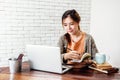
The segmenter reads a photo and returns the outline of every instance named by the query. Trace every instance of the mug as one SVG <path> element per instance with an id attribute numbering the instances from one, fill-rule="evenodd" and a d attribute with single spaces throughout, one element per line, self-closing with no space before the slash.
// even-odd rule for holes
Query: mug
<path id="1" fill-rule="evenodd" d="M 95 61 L 99 64 L 104 64 L 106 62 L 106 58 L 107 56 L 103 53 L 96 53 L 95 57 Z M 108 57 L 108 59 L 109 59 L 109 58 Z"/>
<path id="2" fill-rule="evenodd" d="M 20 60 L 15 59 L 17 58 L 10 58 L 9 61 L 9 69 L 10 73 L 13 73 L 11 74 L 16 73 L 21 71 L 22 61 Z"/>

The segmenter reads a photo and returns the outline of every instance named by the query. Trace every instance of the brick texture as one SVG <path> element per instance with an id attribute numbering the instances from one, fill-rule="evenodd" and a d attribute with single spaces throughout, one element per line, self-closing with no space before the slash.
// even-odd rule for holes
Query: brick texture
<path id="1" fill-rule="evenodd" d="M 12 56 L 17 56 L 19 53 L 24 52 L 25 52 L 25 46 L 26 44 L 30 44 L 47 45 L 56 46 L 59 38 L 64 32 L 64 29 L 62 28 L 61 21 L 61 17 L 64 12 L 65 11 L 69 9 L 76 9 L 79 13 L 82 19 L 81 24 L 82 31 L 89 32 L 90 20 L 90 16 L 91 0 L 0 0 L 0 66 L 7 66 L 8 64 L 8 58 L 10 58 Z"/>

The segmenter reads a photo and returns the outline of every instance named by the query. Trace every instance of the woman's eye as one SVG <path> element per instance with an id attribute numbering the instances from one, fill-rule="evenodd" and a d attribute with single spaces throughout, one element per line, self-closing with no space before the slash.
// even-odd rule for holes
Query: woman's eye
<path id="1" fill-rule="evenodd" d="M 75 25 L 72 23 L 70 23 L 70 25 Z"/>
<path id="2" fill-rule="evenodd" d="M 68 25 L 63 25 L 66 27 Z"/>

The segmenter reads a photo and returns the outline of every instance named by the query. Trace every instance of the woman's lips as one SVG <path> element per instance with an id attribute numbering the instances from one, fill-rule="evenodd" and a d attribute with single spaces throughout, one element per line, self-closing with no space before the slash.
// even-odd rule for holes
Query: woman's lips
<path id="1" fill-rule="evenodd" d="M 74 31 L 72 30 L 68 30 L 69 33 L 70 31 L 70 33 Z"/>

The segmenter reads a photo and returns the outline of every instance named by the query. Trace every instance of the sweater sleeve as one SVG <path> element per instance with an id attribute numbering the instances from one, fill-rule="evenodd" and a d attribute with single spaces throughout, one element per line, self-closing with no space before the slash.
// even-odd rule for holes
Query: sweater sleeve
<path id="1" fill-rule="evenodd" d="M 85 53 L 90 53 L 91 55 L 91 59 L 94 59 L 95 58 L 95 54 L 98 53 L 98 49 L 97 48 L 94 40 L 92 36 L 88 34 L 86 36 L 86 40 Z"/>
<path id="2" fill-rule="evenodd" d="M 60 51 L 62 59 L 62 63 L 64 64 L 67 63 L 67 60 L 64 59 L 64 55 L 66 52 L 65 45 L 66 47 L 66 42 L 64 38 L 64 35 L 59 38 L 58 46 L 60 47 Z"/>
<path id="3" fill-rule="evenodd" d="M 92 59 L 96 58 L 95 57 L 95 54 L 98 53 L 98 50 L 94 40 L 92 36 L 91 38 L 91 49 Z"/>

